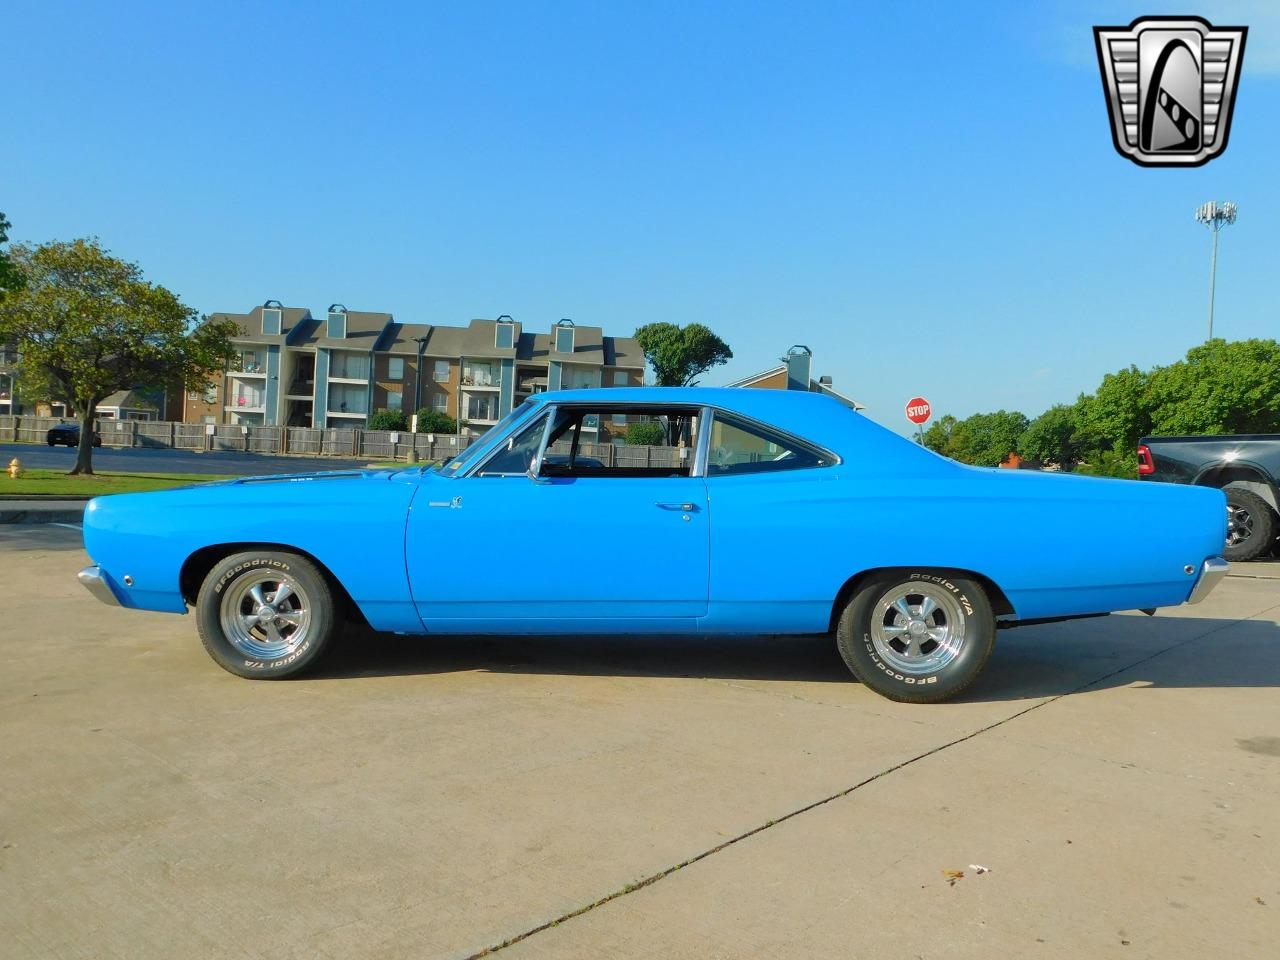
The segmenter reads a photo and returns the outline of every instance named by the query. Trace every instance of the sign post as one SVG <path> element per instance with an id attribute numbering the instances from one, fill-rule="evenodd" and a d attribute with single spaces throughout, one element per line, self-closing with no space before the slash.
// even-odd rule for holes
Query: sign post
<path id="1" fill-rule="evenodd" d="M 919 443 L 924 446 L 924 436 L 923 425 L 931 418 L 931 407 L 928 401 L 922 397 L 914 397 L 908 401 L 905 407 L 905 412 L 907 419 L 919 428 Z"/>

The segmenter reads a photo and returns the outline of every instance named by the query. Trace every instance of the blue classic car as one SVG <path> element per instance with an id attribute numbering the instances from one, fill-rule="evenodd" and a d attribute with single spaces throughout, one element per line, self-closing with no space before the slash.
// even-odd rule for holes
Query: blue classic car
<path id="1" fill-rule="evenodd" d="M 181 613 L 193 606 L 202 642 L 217 664 L 243 677 L 278 678 L 294 675 L 314 662 L 347 617 L 362 618 L 375 630 L 409 634 L 832 634 L 848 667 L 865 685 L 895 700 L 936 703 L 971 685 L 993 651 L 997 626 L 1198 602 L 1224 575 L 1225 497 L 1216 489 L 966 467 L 938 456 L 817 394 L 749 389 L 615 388 L 547 393 L 530 398 L 447 466 L 393 471 L 357 470 L 224 481 L 170 491 L 97 498 L 85 510 L 84 545 L 95 563 L 79 577 L 100 599 L 133 608 Z M 642 417 L 662 424 L 669 444 L 639 456 L 625 446 L 606 456 L 590 445 L 600 427 Z M 539 544 L 539 560 L 503 568 L 502 545 Z"/>

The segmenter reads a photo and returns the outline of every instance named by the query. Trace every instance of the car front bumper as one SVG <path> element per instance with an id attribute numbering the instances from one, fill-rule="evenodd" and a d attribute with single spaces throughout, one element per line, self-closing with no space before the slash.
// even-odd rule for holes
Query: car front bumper
<path id="1" fill-rule="evenodd" d="M 1210 557 L 1203 562 L 1200 575 L 1188 598 L 1187 603 L 1193 604 L 1201 602 L 1229 572 L 1230 565 L 1223 557 Z"/>
<path id="2" fill-rule="evenodd" d="M 77 576 L 80 582 L 88 589 L 91 594 L 101 601 L 109 605 L 120 606 L 119 601 L 99 566 L 95 565 L 82 569 Z"/>

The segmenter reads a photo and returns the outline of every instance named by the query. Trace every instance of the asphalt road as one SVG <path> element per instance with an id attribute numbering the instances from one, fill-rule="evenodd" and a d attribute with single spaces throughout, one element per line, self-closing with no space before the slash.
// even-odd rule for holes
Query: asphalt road
<path id="1" fill-rule="evenodd" d="M 99 604 L 74 579 L 85 560 L 76 530 L 45 526 L 0 526 L 0 955 L 9 960 L 44 958 L 473 958 L 494 947 L 497 958 L 732 958 L 1164 958 L 1273 956 L 1280 933 L 1280 713 L 1280 582 L 1232 575 L 1200 606 L 1003 631 L 985 676 L 962 701 L 937 707 L 891 704 L 851 681 L 829 639 L 397 638 L 351 631 L 310 678 L 278 683 L 243 681 L 217 669 L 201 648 L 190 617 L 132 612 Z"/>
<path id="2" fill-rule="evenodd" d="M 106 471 L 130 471 L 252 476 L 272 474 L 344 469 L 363 464 L 368 461 L 329 457 L 281 457 L 226 451 L 204 453 L 193 451 L 155 449 L 148 448 L 124 449 L 96 448 L 93 456 L 94 468 Z M 16 456 L 29 468 L 71 469 L 77 452 L 72 448 L 13 443 L 0 445 L 1 468 Z"/>

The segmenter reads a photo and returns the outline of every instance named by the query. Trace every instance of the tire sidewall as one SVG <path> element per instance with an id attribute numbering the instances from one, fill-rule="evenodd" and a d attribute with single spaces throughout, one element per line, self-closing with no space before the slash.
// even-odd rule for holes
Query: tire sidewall
<path id="1" fill-rule="evenodd" d="M 334 629 L 335 611 L 330 589 L 315 566 L 300 556 L 284 552 L 263 550 L 234 554 L 216 564 L 201 586 L 196 605 L 196 618 L 201 639 L 210 656 L 223 668 L 241 677 L 263 679 L 277 679 L 298 674 L 312 664 L 321 653 Z M 309 634 L 302 647 L 277 660 L 261 660 L 249 657 L 233 645 L 223 632 L 220 620 L 220 607 L 227 590 L 244 577 L 264 570 L 288 574 L 301 585 L 312 608 Z"/>
<path id="2" fill-rule="evenodd" d="M 1224 546 L 1223 557 L 1231 562 L 1250 561 L 1266 555 L 1272 550 L 1276 532 L 1276 514 L 1264 499 L 1249 490 L 1228 487 L 1223 490 L 1229 506 L 1235 505 L 1248 511 L 1253 521 L 1251 536 L 1243 543 L 1236 546 Z"/>
<path id="3" fill-rule="evenodd" d="M 837 645 L 846 664 L 865 685 L 892 699 L 918 702 L 946 700 L 968 687 L 984 667 L 994 646 L 995 618 L 985 593 L 979 584 L 969 579 L 947 576 L 924 570 L 906 569 L 902 572 L 875 578 L 862 586 L 846 606 L 837 630 Z M 872 612 L 877 601 L 892 587 L 914 581 L 928 582 L 950 593 L 965 615 L 965 643 L 956 658 L 932 674 L 904 675 L 882 659 L 876 651 L 870 632 Z"/>

